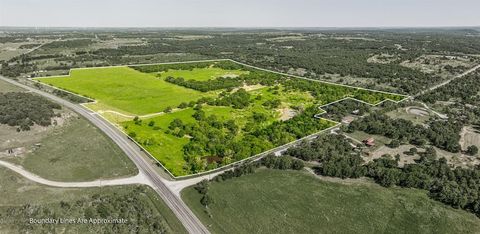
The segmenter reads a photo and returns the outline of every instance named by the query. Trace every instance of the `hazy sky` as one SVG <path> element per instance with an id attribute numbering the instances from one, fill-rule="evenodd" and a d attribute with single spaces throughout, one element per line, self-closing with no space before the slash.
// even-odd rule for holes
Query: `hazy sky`
<path id="1" fill-rule="evenodd" d="M 418 26 L 480 26 L 480 0 L 0 0 L 0 26 L 59 26 L 102 27 L 365 27 Z"/>

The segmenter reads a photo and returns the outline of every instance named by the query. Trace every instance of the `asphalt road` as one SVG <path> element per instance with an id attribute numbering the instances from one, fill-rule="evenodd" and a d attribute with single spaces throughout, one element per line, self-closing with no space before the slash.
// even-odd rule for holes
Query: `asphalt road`
<path id="1" fill-rule="evenodd" d="M 180 197 L 176 195 L 165 185 L 164 181 L 159 174 L 156 173 L 153 165 L 142 156 L 143 154 L 137 146 L 126 137 L 120 130 L 108 123 L 96 114 L 84 108 L 77 104 L 72 103 L 54 95 L 25 85 L 4 77 L 0 75 L 0 79 L 12 84 L 19 86 L 31 92 L 38 94 L 54 101 L 64 106 L 73 110 L 84 117 L 101 130 L 115 142 L 127 155 L 136 165 L 139 169 L 146 177 L 150 181 L 153 188 L 170 208 L 182 223 L 188 232 L 196 234 L 209 233 L 209 232 L 206 228 L 181 199 Z"/>

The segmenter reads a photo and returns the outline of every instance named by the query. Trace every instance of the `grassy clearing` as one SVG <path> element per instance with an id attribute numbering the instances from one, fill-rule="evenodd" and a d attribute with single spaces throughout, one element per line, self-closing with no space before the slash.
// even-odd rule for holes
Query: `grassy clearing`
<path id="1" fill-rule="evenodd" d="M 175 107 L 182 102 L 186 102 L 193 101 L 208 94 L 203 93 L 171 84 L 150 74 L 142 73 L 127 67 L 112 67 L 110 68 L 86 69 L 80 69 L 72 70 L 69 77 L 55 77 L 38 79 L 38 81 L 64 89 L 85 96 L 93 98 L 99 102 L 103 110 L 107 109 L 117 110 L 136 115 L 140 115 L 159 112 L 163 111 L 166 107 L 170 106 Z"/>
<path id="2" fill-rule="evenodd" d="M 131 162 L 121 149 L 99 130 L 90 124 L 87 120 L 77 117 L 70 117 L 63 126 L 57 126 L 45 132 L 29 133 L 35 135 L 40 135 L 40 137 L 30 136 L 36 141 L 27 143 L 22 145 L 27 148 L 27 153 L 23 156 L 14 157 L 8 160 L 21 165 L 26 169 L 40 176 L 51 180 L 62 181 L 88 181 L 103 178 L 114 178 L 135 175 L 138 171 L 134 164 Z M 32 146 L 36 143 L 41 143 L 41 147 Z M 13 129 L 10 134 L 17 134 Z"/>
<path id="3" fill-rule="evenodd" d="M 195 68 L 191 70 L 175 70 L 171 69 L 165 72 L 156 73 L 163 78 L 170 76 L 175 78 L 182 77 L 187 80 L 193 79 L 191 80 L 205 81 L 210 79 L 214 79 L 222 76 L 234 78 L 242 74 L 248 73 L 246 71 L 236 70 L 225 70 L 220 68 L 211 67 L 207 68 Z"/>
<path id="4" fill-rule="evenodd" d="M 427 122 L 429 120 L 430 116 L 428 115 L 423 115 L 412 113 L 412 110 L 408 111 L 407 110 L 408 108 L 402 107 L 395 110 L 391 111 L 385 114 L 392 118 L 397 119 L 399 118 L 411 121 L 416 124 L 423 124 Z M 414 108 L 416 107 L 412 107 L 410 108 Z"/>
<path id="5" fill-rule="evenodd" d="M 25 91 L 25 90 L 19 87 L 6 82 L 2 80 L 0 80 L 0 93 L 13 92 L 20 92 Z"/>
<path id="6" fill-rule="evenodd" d="M 480 231 L 480 220 L 473 215 L 461 210 L 456 210 L 428 198 L 425 192 L 415 189 L 393 188 L 384 188 L 374 184 L 366 183 L 353 184 L 347 185 L 323 181 L 305 172 L 260 169 L 257 173 L 219 183 L 212 183 L 208 192 L 213 198 L 214 202 L 209 208 L 210 217 L 198 200 L 202 197 L 191 187 L 182 192 L 182 197 L 194 212 L 213 233 L 474 233 Z"/>
<path id="7" fill-rule="evenodd" d="M 133 201 L 138 205 L 136 210 L 131 210 L 130 217 L 111 217 L 114 218 L 128 218 L 130 223 L 134 223 L 138 219 L 137 215 L 146 215 L 140 211 L 151 212 L 147 215 L 160 217 L 160 221 L 165 227 L 167 233 L 187 233 L 182 225 L 173 213 L 157 194 L 147 186 L 130 186 L 75 189 L 77 188 L 53 188 L 37 184 L 28 180 L 5 168 L 0 168 L 0 177 L 3 178 L 0 182 L 1 189 L 0 194 L 2 198 L 0 201 L 0 217 L 2 221 L 0 224 L 0 233 L 75 233 L 106 232 L 115 228 L 115 233 L 127 233 L 131 231 L 133 227 L 122 225 L 100 224 L 96 225 L 92 224 L 69 224 L 47 225 L 33 225 L 29 224 L 28 218 L 72 218 L 74 219 L 87 217 L 89 213 L 98 209 L 94 207 L 90 203 L 98 199 L 98 197 L 110 197 L 108 202 L 102 202 L 107 206 L 116 204 L 126 207 L 132 208 L 130 201 L 125 200 L 121 197 L 139 194 L 139 200 Z M 95 214 L 92 218 L 103 218 Z M 138 208 L 143 205 L 145 210 Z M 141 230 L 146 227 L 137 227 Z M 28 213 L 35 210 L 37 212 Z"/>
<path id="8" fill-rule="evenodd" d="M 185 161 L 183 158 L 182 147 L 188 142 L 188 138 L 179 138 L 165 133 L 170 123 L 173 119 L 178 118 L 187 123 L 193 122 L 195 120 L 191 117 L 194 112 L 192 108 L 149 119 L 143 121 L 142 125 L 136 125 L 133 121 L 125 122 L 122 125 L 126 133 L 135 132 L 137 136 L 136 139 L 141 144 L 157 159 L 167 168 L 169 169 L 171 173 L 179 175 L 183 174 L 183 168 Z M 156 126 L 161 127 L 155 131 L 154 126 L 151 127 L 147 125 L 149 121 L 154 121 Z"/>

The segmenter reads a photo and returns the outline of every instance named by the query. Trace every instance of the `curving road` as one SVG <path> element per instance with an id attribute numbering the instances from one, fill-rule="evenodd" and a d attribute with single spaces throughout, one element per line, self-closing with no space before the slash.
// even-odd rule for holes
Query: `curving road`
<path id="1" fill-rule="evenodd" d="M 124 178 L 113 179 L 107 180 L 99 180 L 84 182 L 65 182 L 53 181 L 45 179 L 28 171 L 21 167 L 11 163 L 0 160 L 0 166 L 6 167 L 13 171 L 34 182 L 54 187 L 71 188 L 84 188 L 91 187 L 114 186 L 119 185 L 140 184 L 151 185 L 145 175 L 141 172 L 135 176 L 128 177 Z"/>
<path id="2" fill-rule="evenodd" d="M 122 132 L 98 116 L 93 112 L 86 109 L 79 105 L 67 101 L 54 95 L 28 86 L 7 78 L 0 76 L 0 79 L 12 84 L 19 86 L 31 92 L 45 97 L 73 110 L 84 117 L 101 130 L 117 144 L 136 165 L 139 169 L 140 173 L 143 173 L 151 186 L 160 196 L 183 224 L 188 232 L 196 234 L 209 233 L 209 232 L 206 228 L 181 199 L 181 198 L 166 186 L 165 181 L 160 175 L 156 173 L 154 166 L 141 155 L 143 154 L 135 144 L 126 138 Z"/>

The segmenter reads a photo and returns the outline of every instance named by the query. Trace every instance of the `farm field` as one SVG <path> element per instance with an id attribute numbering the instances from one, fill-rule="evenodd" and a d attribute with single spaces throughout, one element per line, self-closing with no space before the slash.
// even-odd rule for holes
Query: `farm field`
<path id="1" fill-rule="evenodd" d="M 47 127 L 37 126 L 33 127 L 30 131 L 17 132 L 14 127 L 6 126 L 0 126 L 0 156 L 1 160 L 9 161 L 21 166 L 27 170 L 44 178 L 57 181 L 87 181 L 132 176 L 137 174 L 138 170 L 121 149 L 99 130 L 92 125 L 86 120 L 78 116 L 72 111 L 64 109 L 58 112 L 61 116 L 55 119 L 56 125 Z M 15 149 L 15 156 L 10 154 L 5 154 L 7 149 Z"/>
<path id="2" fill-rule="evenodd" d="M 385 188 L 366 181 L 353 182 L 346 184 L 324 181 L 304 171 L 287 171 L 264 169 L 259 169 L 256 173 L 247 175 L 222 182 L 211 182 L 208 194 L 213 198 L 213 203 L 208 206 L 208 214 L 200 202 L 201 196 L 192 186 L 182 191 L 182 197 L 192 210 L 213 233 L 476 233 L 480 228 L 479 219 L 474 215 L 462 210 L 454 209 L 439 202 L 431 200 L 424 191 L 414 189 L 396 188 Z"/>
<path id="3" fill-rule="evenodd" d="M 348 97 L 356 98 L 365 102 L 376 104 L 387 99 L 401 101 L 405 96 L 317 82 L 299 79 L 246 67 L 230 61 L 205 62 L 98 68 L 86 69 L 73 69 L 69 76 L 60 77 L 38 78 L 37 81 L 92 98 L 97 102 L 84 104 L 89 108 L 96 111 L 116 125 L 141 145 L 158 160 L 175 176 L 189 175 L 228 164 L 257 154 L 335 125 L 335 122 L 324 119 L 317 119 L 312 116 L 321 112 L 317 106 Z"/>
<path id="4" fill-rule="evenodd" d="M 110 68 L 84 69 L 76 69 L 72 70 L 70 76 L 58 77 L 41 78 L 41 82 L 73 92 L 89 98 L 94 98 L 99 104 L 88 104 L 88 107 L 97 110 L 103 110 L 107 109 L 131 115 L 139 115 L 160 112 L 169 106 L 175 107 L 182 102 L 189 102 L 208 95 L 200 92 L 182 87 L 169 84 L 153 75 L 139 72 L 133 69 L 126 67 L 114 67 Z"/>

